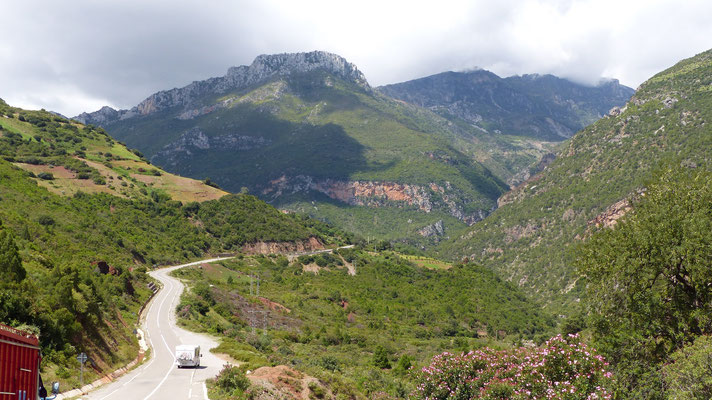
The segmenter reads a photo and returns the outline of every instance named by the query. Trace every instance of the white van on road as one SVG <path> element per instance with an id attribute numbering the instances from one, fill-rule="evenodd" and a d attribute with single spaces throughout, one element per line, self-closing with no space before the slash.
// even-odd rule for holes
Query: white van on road
<path id="1" fill-rule="evenodd" d="M 200 358 L 203 354 L 200 354 L 200 346 L 194 345 L 177 345 L 175 352 L 176 364 L 178 368 L 187 367 L 200 367 Z"/>

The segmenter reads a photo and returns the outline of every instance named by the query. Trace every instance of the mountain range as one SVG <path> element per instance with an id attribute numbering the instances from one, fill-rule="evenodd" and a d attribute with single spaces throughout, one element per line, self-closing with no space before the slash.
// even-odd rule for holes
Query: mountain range
<path id="1" fill-rule="evenodd" d="M 390 96 L 431 110 L 448 119 L 458 119 L 490 133 L 515 135 L 550 141 L 560 141 L 568 138 L 581 129 L 602 117 L 614 106 L 621 106 L 634 94 L 634 90 L 621 84 L 615 79 L 601 81 L 597 86 L 587 86 L 551 75 L 541 75 L 535 74 L 502 78 L 487 70 L 476 70 L 467 72 L 447 72 L 401 83 L 378 87 L 379 91 Z"/>
<path id="2" fill-rule="evenodd" d="M 551 146 L 538 138 L 497 134 L 484 131 L 480 126 L 450 120 L 422 107 L 391 98 L 372 88 L 357 67 L 336 54 L 317 52 L 258 56 L 251 65 L 230 68 L 225 76 L 194 82 L 185 87 L 155 93 L 130 110 L 115 110 L 105 107 L 95 113 L 77 115 L 76 120 L 102 126 L 114 137 L 143 152 L 154 163 L 181 175 L 202 179 L 208 177 L 230 192 L 248 191 L 281 208 L 306 213 L 358 234 L 386 239 L 419 238 L 436 241 L 482 219 L 496 208 L 496 200 L 512 184 L 527 178 L 536 164 L 550 152 Z M 611 107 L 622 103 L 617 96 L 597 101 Z"/>

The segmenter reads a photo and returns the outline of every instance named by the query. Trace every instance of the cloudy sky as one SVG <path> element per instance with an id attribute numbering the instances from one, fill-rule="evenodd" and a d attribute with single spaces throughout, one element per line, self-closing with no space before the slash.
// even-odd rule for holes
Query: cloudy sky
<path id="1" fill-rule="evenodd" d="M 248 64 L 259 54 L 323 50 L 340 54 L 358 66 L 374 86 L 407 80 L 445 71 L 482 67 L 503 76 L 528 73 L 550 73 L 581 82 L 595 83 L 602 77 L 613 77 L 632 87 L 679 60 L 712 48 L 712 2 L 708 0 L 444 0 L 432 1 L 402 0 L 352 1 L 328 0 L 75 0 L 71 1 L 3 0 L 0 24 L 0 97 L 12 105 L 33 109 L 44 108 L 71 116 L 106 105 L 128 109 L 158 90 L 184 86 L 192 81 L 223 75 L 230 66 Z"/>

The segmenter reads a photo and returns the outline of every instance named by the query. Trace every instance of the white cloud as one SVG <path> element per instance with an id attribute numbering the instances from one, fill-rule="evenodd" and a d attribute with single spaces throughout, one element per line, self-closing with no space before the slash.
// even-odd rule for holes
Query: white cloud
<path id="1" fill-rule="evenodd" d="M 107 104 L 128 108 L 155 91 L 184 85 L 192 81 L 223 74 L 230 66 L 250 63 L 257 54 L 318 50 L 337 52 L 359 66 L 374 85 L 398 82 L 448 70 L 482 67 L 498 74 L 550 73 L 593 84 L 601 77 L 619 78 L 625 85 L 636 86 L 655 73 L 685 58 L 712 47 L 712 5 L 709 1 L 635 0 L 441 0 L 437 2 L 390 0 L 350 2 L 327 0 L 202 1 L 134 0 L 78 0 L 68 3 L 33 0 L 7 0 L 3 6 L 3 22 L 0 26 L 0 96 L 12 104 L 28 107 L 42 107 L 73 115 Z"/>

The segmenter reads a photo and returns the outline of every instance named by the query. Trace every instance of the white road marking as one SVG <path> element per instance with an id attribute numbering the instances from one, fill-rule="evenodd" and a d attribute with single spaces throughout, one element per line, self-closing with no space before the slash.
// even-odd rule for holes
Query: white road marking
<path id="1" fill-rule="evenodd" d="M 161 339 L 162 338 L 165 345 L 169 353 L 172 357 L 174 362 L 176 361 L 175 355 L 172 353 L 171 349 L 162 333 L 161 335 Z"/>
<path id="2" fill-rule="evenodd" d="M 166 293 L 164 297 L 159 306 L 158 312 L 158 316 L 156 319 L 157 326 L 160 331 L 160 318 L 161 312 L 163 305 L 168 298 L 170 293 L 171 292 L 173 288 L 173 284 L 169 281 L 171 287 Z"/>
<path id="3" fill-rule="evenodd" d="M 143 399 L 144 400 L 146 400 L 150 398 L 163 384 L 167 379 L 170 374 L 173 370 L 173 365 L 171 365 L 171 366 L 166 374 L 159 384 L 154 389 L 150 394 Z"/>
<path id="4" fill-rule="evenodd" d="M 206 384 L 207 383 L 203 382 L 203 388 L 204 398 L 205 400 L 209 400 Z"/>

